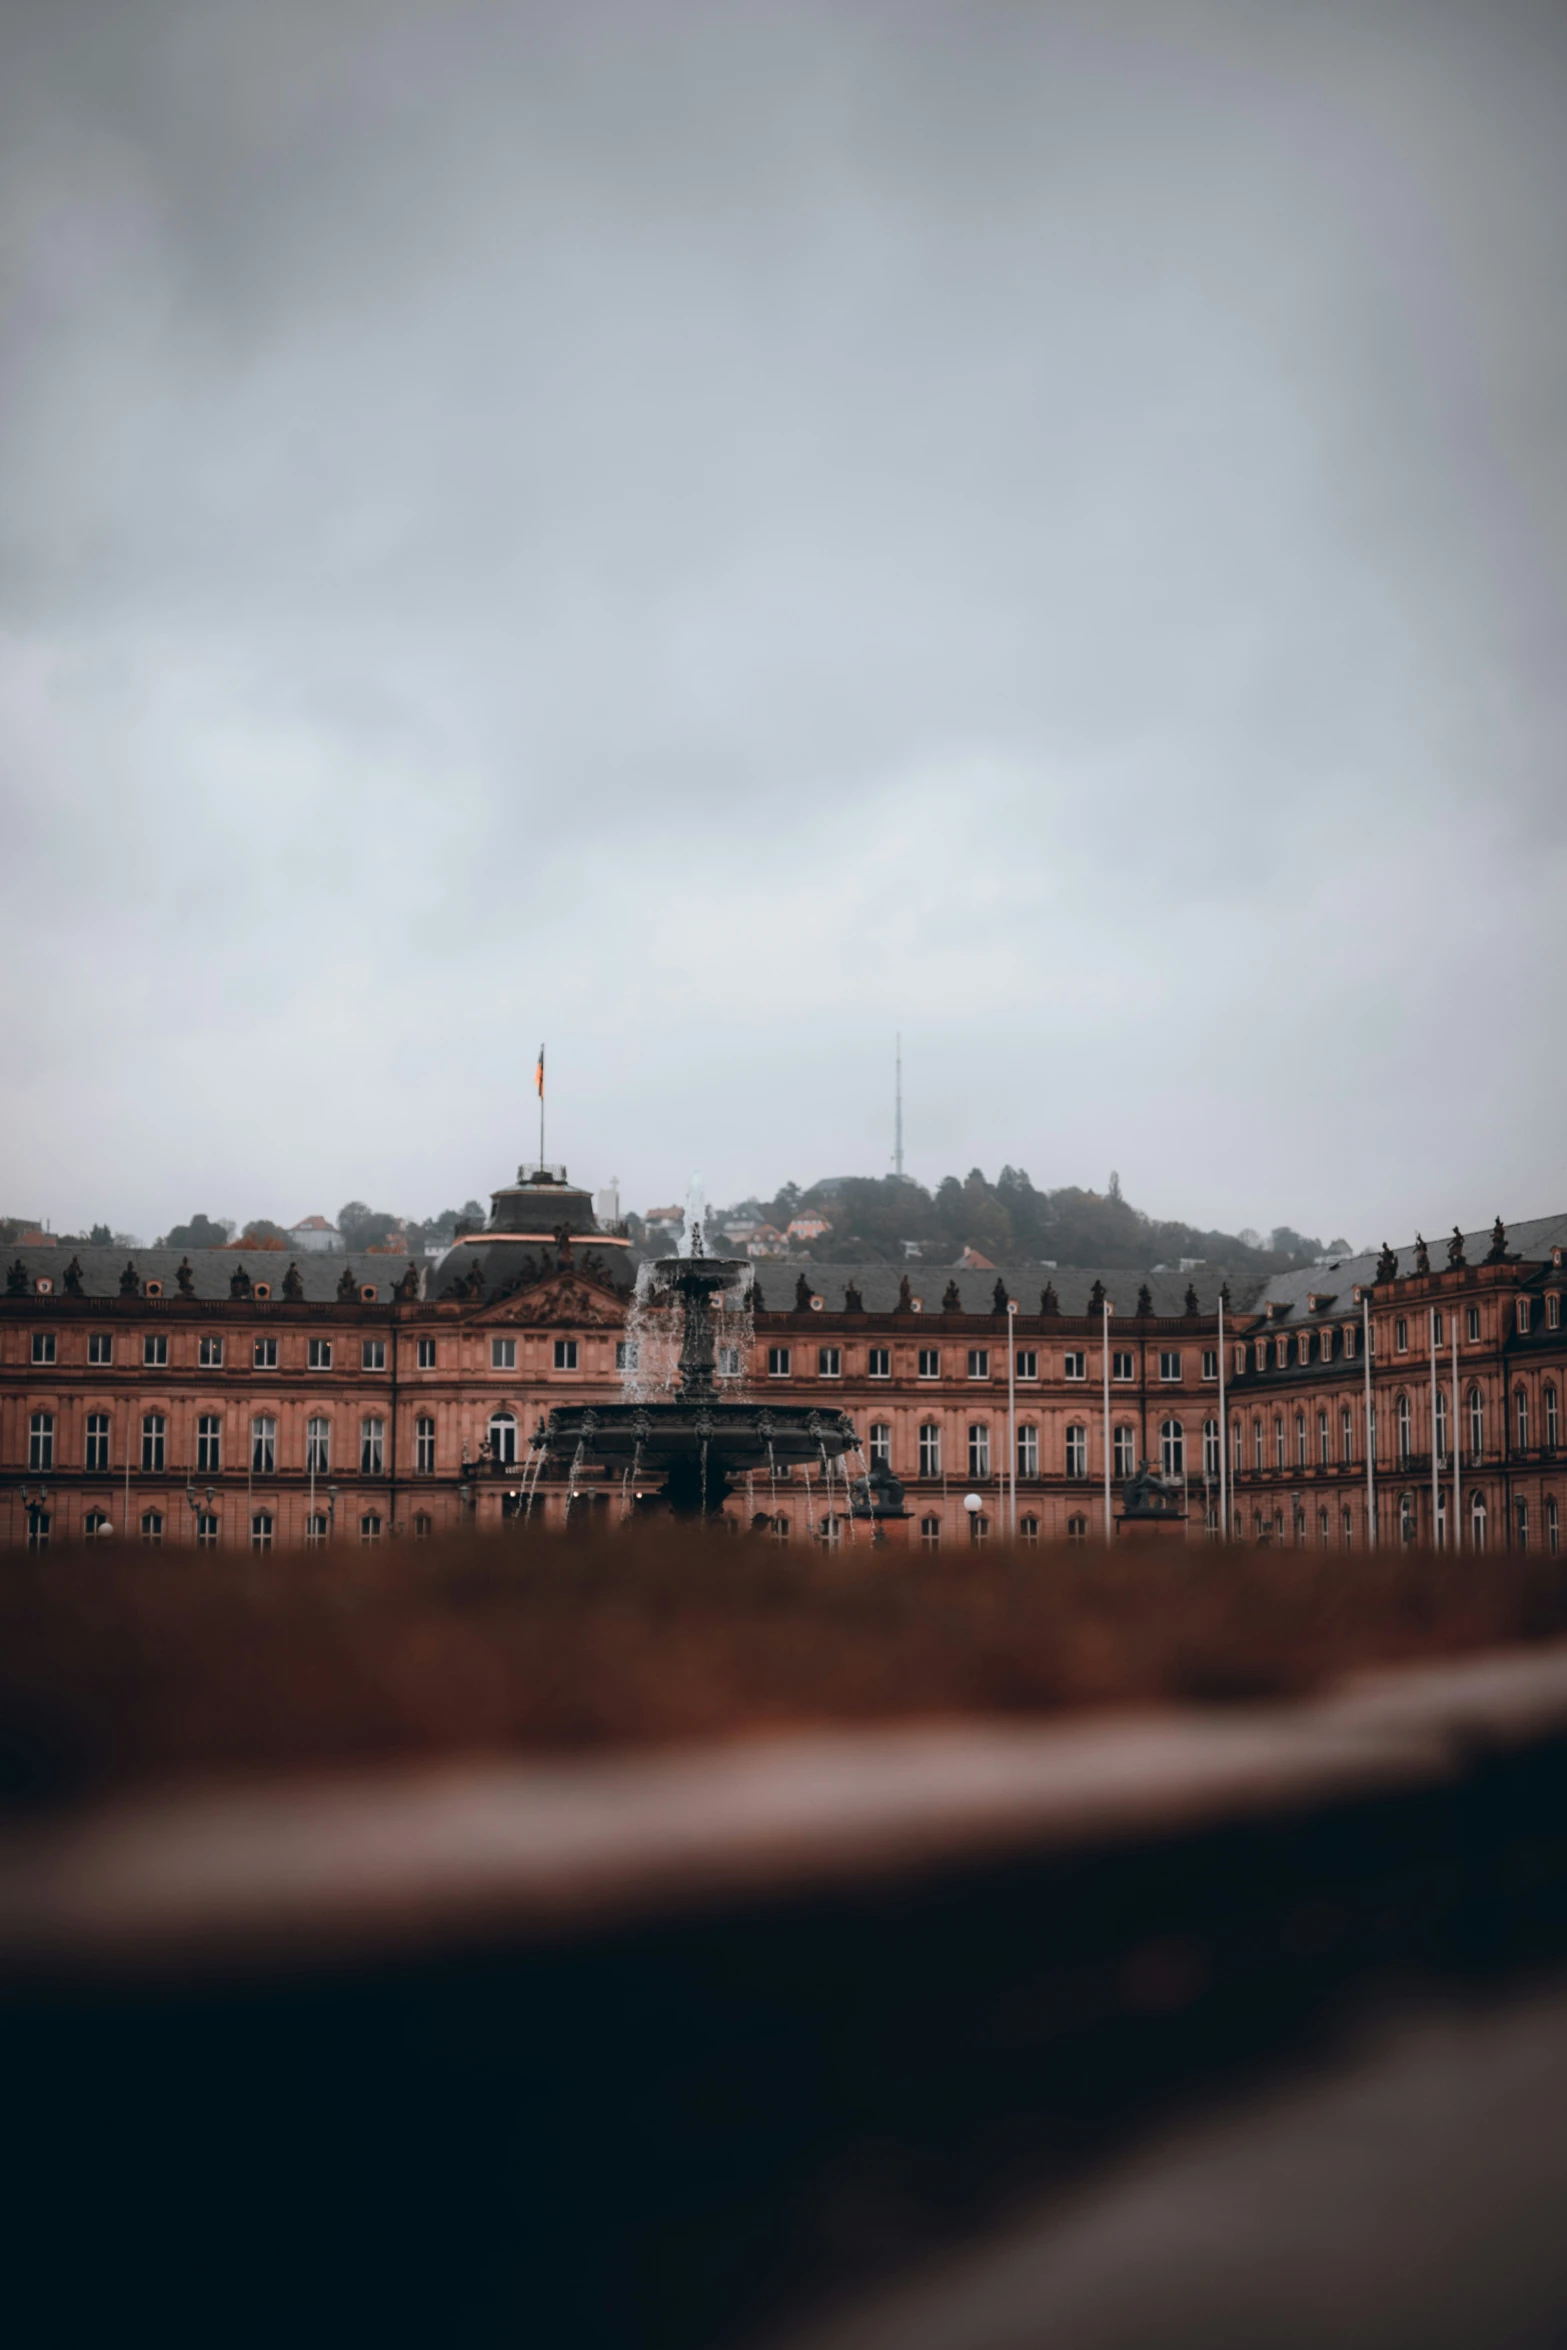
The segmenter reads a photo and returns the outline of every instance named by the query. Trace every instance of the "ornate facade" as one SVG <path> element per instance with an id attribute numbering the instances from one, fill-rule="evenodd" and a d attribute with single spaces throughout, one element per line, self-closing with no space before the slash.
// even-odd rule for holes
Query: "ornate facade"
<path id="1" fill-rule="evenodd" d="M 1220 1531 L 1283 1545 L 1365 1545 L 1375 1516 L 1380 1541 L 1451 1539 L 1454 1488 L 1464 1548 L 1559 1546 L 1567 1340 L 1562 1328 L 1564 1218 L 1456 1243 L 1435 1270 L 1423 1245 L 1285 1277 L 1246 1297 L 1196 1274 L 828 1266 L 763 1268 L 748 1361 L 731 1367 L 749 1386 L 848 1410 L 872 1460 L 905 1482 L 912 1540 L 963 1545 L 1017 1528 L 1022 1540 L 1101 1539 L 1121 1486 L 1145 1461 L 1184 1489 L 1187 1539 Z M 543 1170 L 496 1194 L 492 1220 L 430 1269 L 389 1259 L 149 1252 L 122 1267 L 105 1251 L 20 1250 L 0 1295 L 0 1545 L 45 1544 L 113 1530 L 146 1541 L 230 1548 L 424 1536 L 463 1524 L 516 1530 L 530 1432 L 553 1404 L 603 1402 L 621 1393 L 632 1273 L 625 1236 L 598 1228 L 588 1196 Z M 781 1538 L 808 1539 L 823 1523 L 823 1496 L 798 1472 L 734 1496 L 732 1514 L 770 1518 Z M 529 1505 L 530 1524 L 618 1515 L 630 1497 L 587 1471 L 545 1477 Z"/>

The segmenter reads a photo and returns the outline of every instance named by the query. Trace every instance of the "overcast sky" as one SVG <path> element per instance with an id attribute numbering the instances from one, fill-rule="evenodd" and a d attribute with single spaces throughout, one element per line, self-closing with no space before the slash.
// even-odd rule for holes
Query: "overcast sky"
<path id="1" fill-rule="evenodd" d="M 921 1178 L 1012 1160 L 1042 1184 L 1106 1181 L 1157 1213 L 1370 1239 L 1567 1207 L 1562 1031 L 1567 853 L 1567 14 L 1558 5 L 1107 0 L 1055 5 L 510 5 L 486 0 L 9 0 L 0 88 L 0 1078 L 0 1209 L 156 1231 L 193 1211 L 293 1219 L 357 1195 L 420 1215 L 491 1189 L 536 1145 L 533 1052 L 548 1037 L 552 1155 L 645 1208 L 701 1172 L 713 1197 L 890 1164 L 894 1031 L 904 1032 L 908 1165 Z"/>

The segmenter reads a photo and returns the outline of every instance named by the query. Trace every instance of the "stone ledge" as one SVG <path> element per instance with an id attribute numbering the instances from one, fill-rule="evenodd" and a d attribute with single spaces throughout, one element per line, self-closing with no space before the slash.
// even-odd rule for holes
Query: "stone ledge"
<path id="1" fill-rule="evenodd" d="M 688 1914 L 924 1879 L 969 1866 L 1163 1839 L 1425 1789 L 1460 1778 L 1477 1754 L 1508 1752 L 1567 1733 L 1567 1646 L 1366 1674 L 1307 1704 L 1072 1720 L 1045 1726 L 982 1722 L 779 1736 L 717 1747 L 576 1761 L 507 1762 L 140 1797 L 0 1833 L 0 1978 L 206 1973 L 550 1941 Z"/>

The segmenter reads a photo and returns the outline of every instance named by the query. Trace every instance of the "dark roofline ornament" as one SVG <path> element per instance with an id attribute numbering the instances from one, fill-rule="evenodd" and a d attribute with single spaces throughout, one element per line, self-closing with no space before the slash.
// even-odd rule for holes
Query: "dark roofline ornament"
<path id="1" fill-rule="evenodd" d="M 862 1294 L 857 1284 L 851 1280 L 846 1284 L 844 1306 L 845 1313 L 863 1313 L 864 1307 Z"/>
<path id="2" fill-rule="evenodd" d="M 1144 1283 L 1139 1286 L 1135 1310 L 1139 1317 L 1150 1317 L 1153 1312 L 1153 1303 L 1150 1288 Z"/>
<path id="3" fill-rule="evenodd" d="M 1373 1281 L 1380 1283 L 1392 1281 L 1398 1277 L 1398 1254 L 1384 1241 L 1378 1258 Z"/>
<path id="4" fill-rule="evenodd" d="M 253 1294 L 253 1281 L 242 1262 L 235 1268 L 230 1277 L 230 1299 L 249 1299 Z"/>
<path id="5" fill-rule="evenodd" d="M 12 1296 L 25 1296 L 28 1290 L 27 1270 L 19 1256 L 8 1270 L 6 1278 L 7 1295 Z"/>
<path id="6" fill-rule="evenodd" d="M 65 1293 L 72 1296 L 79 1296 L 83 1295 L 82 1280 L 82 1268 L 78 1257 L 75 1254 L 64 1269 L 63 1278 Z"/>
<path id="7" fill-rule="evenodd" d="M 1424 1241 L 1423 1236 L 1417 1231 L 1415 1245 L 1415 1272 L 1419 1275 L 1429 1275 L 1431 1271 L 1429 1247 Z"/>
<path id="8" fill-rule="evenodd" d="M 899 1313 L 911 1313 L 913 1309 L 912 1287 L 909 1275 L 905 1271 L 900 1278 L 898 1297 L 895 1311 Z"/>
<path id="9" fill-rule="evenodd" d="M 1452 1236 L 1447 1245 L 1447 1263 L 1450 1269 L 1463 1269 L 1467 1263 L 1464 1246 L 1464 1236 L 1460 1227 L 1455 1224 Z"/>
<path id="10" fill-rule="evenodd" d="M 810 1282 L 803 1272 L 797 1278 L 795 1293 L 795 1311 L 810 1311 L 812 1294 Z"/>
<path id="11" fill-rule="evenodd" d="M 994 1285 L 991 1310 L 993 1315 L 1004 1316 L 1008 1310 L 1009 1300 L 1004 1281 L 999 1275 Z"/>
<path id="12" fill-rule="evenodd" d="M 1189 1283 L 1186 1290 L 1183 1305 L 1183 1311 L 1189 1317 L 1196 1317 L 1199 1313 L 1200 1309 L 1195 1285 Z"/>
<path id="13" fill-rule="evenodd" d="M 1106 1292 L 1102 1280 L 1096 1277 L 1090 1289 L 1088 1300 L 1088 1310 L 1097 1313 L 1102 1311 L 1106 1301 Z"/>
<path id="14" fill-rule="evenodd" d="M 1499 1215 L 1495 1220 L 1492 1231 L 1490 1248 L 1484 1260 L 1487 1265 L 1507 1262 L 1506 1228 Z"/>
<path id="15" fill-rule="evenodd" d="M 942 1311 L 947 1312 L 961 1311 L 962 1306 L 961 1294 L 955 1280 L 950 1278 L 942 1296 Z"/>
<path id="16" fill-rule="evenodd" d="M 1040 1312 L 1042 1316 L 1057 1316 L 1060 1311 L 1059 1299 L 1054 1283 L 1047 1283 L 1041 1292 L 1040 1301 Z"/>
<path id="17" fill-rule="evenodd" d="M 179 1294 L 186 1297 L 195 1295 L 193 1270 L 188 1257 L 185 1255 L 176 1271 L 175 1278 Z"/>
<path id="18" fill-rule="evenodd" d="M 419 1294 L 419 1270 L 416 1262 L 411 1260 L 401 1279 L 394 1287 L 394 1296 L 402 1300 L 410 1302 L 416 1300 Z"/>
<path id="19" fill-rule="evenodd" d="M 351 1265 L 346 1264 L 337 1284 L 336 1294 L 338 1301 L 346 1303 L 353 1302 L 357 1299 L 358 1289 Z"/>
<path id="20" fill-rule="evenodd" d="M 128 1261 L 119 1278 L 119 1292 L 121 1296 L 135 1296 L 140 1294 L 140 1279 L 133 1261 Z"/>
<path id="21" fill-rule="evenodd" d="M 290 1302 L 300 1302 L 304 1296 L 304 1282 L 296 1261 L 291 1261 L 281 1284 L 281 1292 L 284 1299 Z"/>

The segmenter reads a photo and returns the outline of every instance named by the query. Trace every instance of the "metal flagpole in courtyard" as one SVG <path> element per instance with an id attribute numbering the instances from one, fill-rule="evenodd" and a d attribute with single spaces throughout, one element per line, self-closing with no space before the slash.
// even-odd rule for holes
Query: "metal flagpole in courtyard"
<path id="1" fill-rule="evenodd" d="M 1015 1377 L 1016 1366 L 1015 1335 L 1016 1300 L 1009 1297 L 1007 1305 L 1008 1369 L 1009 1490 L 1009 1538 L 1015 1543 L 1017 1535 L 1017 1443 Z"/>
<path id="2" fill-rule="evenodd" d="M 1375 1417 L 1372 1384 L 1371 1330 L 1369 1312 L 1369 1301 L 1363 1297 L 1363 1335 L 1367 1468 L 1368 1548 L 1377 1547 L 1377 1527 L 1375 1481 Z"/>
<path id="3" fill-rule="evenodd" d="M 539 1104 L 539 1168 L 543 1170 L 545 1158 L 545 1044 L 540 1044 L 535 1073 L 536 1088 Z"/>
<path id="4" fill-rule="evenodd" d="M 1227 1417 L 1224 1313 L 1224 1285 L 1221 1281 L 1218 1305 L 1220 1476 L 1220 1540 L 1230 1540 L 1227 1470 L 1229 1450 L 1229 1434 Z"/>
<path id="5" fill-rule="evenodd" d="M 1437 1436 L 1438 1371 L 1437 1366 L 1437 1310 L 1433 1304 L 1429 1309 L 1431 1453 L 1432 1545 L 1437 1548 L 1440 1537 L 1440 1493 Z"/>
<path id="6" fill-rule="evenodd" d="M 1452 1546 L 1456 1552 L 1462 1550 L 1461 1473 L 1462 1432 L 1459 1414 L 1459 1372 L 1457 1303 L 1451 1308 L 1451 1396 L 1453 1480 L 1453 1527 Z"/>
<path id="7" fill-rule="evenodd" d="M 1113 1518 L 1111 1456 L 1110 1394 L 1110 1362 L 1108 1342 L 1110 1303 L 1106 1298 L 1102 1310 L 1103 1435 L 1104 1457 L 1104 1530 L 1107 1547 L 1113 1540 Z"/>

